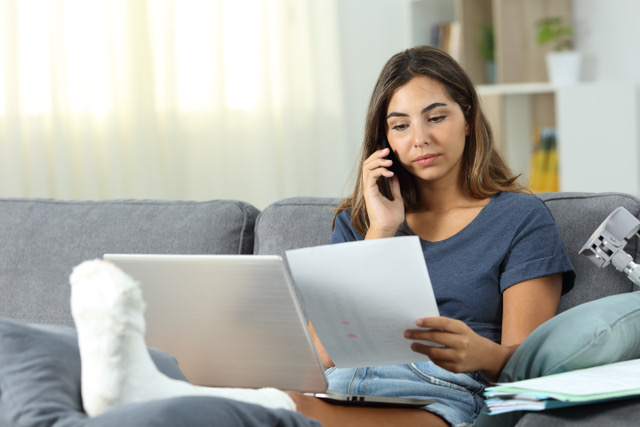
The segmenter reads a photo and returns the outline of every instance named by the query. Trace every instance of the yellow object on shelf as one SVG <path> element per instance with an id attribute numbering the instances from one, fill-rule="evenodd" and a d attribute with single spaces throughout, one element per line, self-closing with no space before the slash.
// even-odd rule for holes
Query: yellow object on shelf
<path id="1" fill-rule="evenodd" d="M 531 161 L 530 176 L 530 189 L 534 192 L 555 192 L 559 191 L 558 165 L 558 159 L 556 137 L 556 132 L 555 128 L 544 127 L 536 129 L 534 136 L 534 148 Z"/>

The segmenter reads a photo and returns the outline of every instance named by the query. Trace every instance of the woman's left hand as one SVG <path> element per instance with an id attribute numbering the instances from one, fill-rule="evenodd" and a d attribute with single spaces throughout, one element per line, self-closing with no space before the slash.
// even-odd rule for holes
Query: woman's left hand
<path id="1" fill-rule="evenodd" d="M 463 322 L 455 319 L 444 317 L 420 318 L 415 324 L 421 329 L 413 329 L 405 331 L 405 338 L 412 340 L 429 341 L 429 343 L 414 342 L 410 345 L 412 349 L 427 356 L 437 365 L 452 372 L 457 373 L 479 371 L 489 377 L 493 377 L 495 372 L 499 373 L 511 352 L 509 349 L 479 335 Z"/>

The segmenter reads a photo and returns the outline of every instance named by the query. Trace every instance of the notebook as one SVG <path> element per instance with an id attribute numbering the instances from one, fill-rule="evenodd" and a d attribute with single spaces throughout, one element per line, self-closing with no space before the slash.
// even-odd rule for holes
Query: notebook
<path id="1" fill-rule="evenodd" d="M 312 394 L 330 401 L 379 406 L 389 405 L 422 406 L 433 401 L 373 396 L 345 395 L 329 390 L 323 367 L 315 348 L 291 280 L 282 257 L 273 255 L 181 255 L 105 254 L 104 259 L 113 262 L 140 283 L 146 305 L 146 341 L 148 346 L 164 350 L 176 357 L 182 371 L 190 382 L 201 386 L 254 388 L 272 387 Z"/>

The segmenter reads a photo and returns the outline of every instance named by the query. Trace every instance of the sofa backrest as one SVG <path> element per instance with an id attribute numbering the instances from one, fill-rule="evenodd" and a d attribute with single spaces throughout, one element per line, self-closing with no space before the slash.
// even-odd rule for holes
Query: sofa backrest
<path id="1" fill-rule="evenodd" d="M 333 218 L 340 199 L 336 198 L 306 197 L 294 197 L 277 201 L 263 209 L 256 222 L 254 254 L 264 254 L 284 256 L 286 250 L 329 244 L 331 238 Z"/>
<path id="2" fill-rule="evenodd" d="M 575 288 L 561 298 L 559 312 L 584 302 L 605 296 L 634 290 L 634 284 L 611 265 L 601 269 L 596 266 L 584 256 L 577 254 L 583 245 L 602 222 L 616 207 L 623 206 L 635 216 L 640 218 L 640 199 L 631 195 L 619 193 L 561 193 L 542 193 L 538 195 L 547 204 L 559 227 L 566 249 L 577 274 Z M 331 198 L 297 197 L 276 202 L 263 210 L 257 219 L 254 254 L 276 254 L 283 255 L 286 250 L 329 243 L 333 216 L 339 199 Z M 632 238 L 624 249 L 637 261 L 640 254 L 637 238 Z"/>
<path id="3" fill-rule="evenodd" d="M 68 278 L 73 267 L 84 260 L 102 257 L 103 253 L 248 254 L 284 254 L 286 250 L 326 244 L 330 241 L 332 221 L 339 198 L 297 197 L 277 201 L 260 212 L 253 206 L 242 201 L 218 200 L 205 202 L 141 200 L 79 201 L 60 201 L 44 199 L 0 199 L 0 316 L 38 323 L 73 325 L 69 304 L 70 292 Z M 626 194 L 614 193 L 545 193 L 538 196 L 546 203 L 558 224 L 568 253 L 577 272 L 576 287 L 561 299 L 559 311 L 603 296 L 635 290 L 633 284 L 612 266 L 600 270 L 578 251 L 604 219 L 618 206 L 623 206 L 640 219 L 640 199 Z M 633 237 L 624 249 L 638 262 L 640 253 L 638 241 Z"/>
<path id="4" fill-rule="evenodd" d="M 0 316 L 38 323 L 73 325 L 69 304 L 70 292 L 68 279 L 73 267 L 85 260 L 99 258 L 105 253 L 242 254 L 251 254 L 253 250 L 253 231 L 259 210 L 248 203 L 229 200 L 220 200 L 204 202 L 140 200 L 80 201 L 60 201 L 41 199 L 0 199 L 0 312 Z"/>

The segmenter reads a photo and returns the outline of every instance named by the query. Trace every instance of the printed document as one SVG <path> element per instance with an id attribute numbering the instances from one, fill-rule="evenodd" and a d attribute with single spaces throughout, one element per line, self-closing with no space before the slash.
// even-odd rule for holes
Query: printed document
<path id="1" fill-rule="evenodd" d="M 508 383 L 503 383 L 486 389 L 485 393 L 486 401 L 490 414 L 496 414 L 513 411 L 532 410 L 541 410 L 627 398 L 634 398 L 640 395 L 640 358 L 608 364 L 530 379 Z"/>
<path id="2" fill-rule="evenodd" d="M 418 318 L 439 316 L 438 310 L 421 246 L 418 236 L 403 236 L 391 238 L 342 243 L 287 251 L 286 256 L 295 284 L 301 296 L 303 306 L 320 340 L 337 367 L 348 368 L 402 364 L 429 360 L 427 356 L 411 351 L 411 341 L 404 337 L 404 330 L 417 328 L 415 322 Z"/>
<path id="3" fill-rule="evenodd" d="M 586 401 L 621 396 L 627 393 L 637 394 L 640 389 L 640 359 L 624 361 L 551 375 L 509 383 L 504 383 L 488 389 L 498 392 L 511 393 L 529 391 L 559 400 L 574 401 Z"/>

